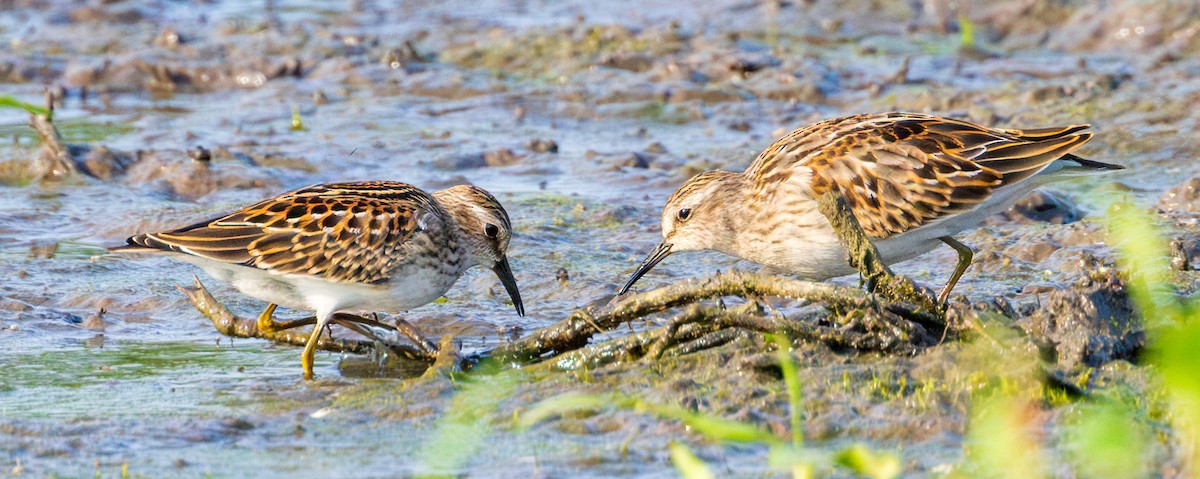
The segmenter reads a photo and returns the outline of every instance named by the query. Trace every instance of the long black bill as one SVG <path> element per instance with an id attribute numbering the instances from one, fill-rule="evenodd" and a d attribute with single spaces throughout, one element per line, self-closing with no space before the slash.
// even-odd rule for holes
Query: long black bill
<path id="1" fill-rule="evenodd" d="M 504 256 L 494 265 L 493 270 L 499 278 L 513 302 L 519 316 L 524 316 L 525 312 L 523 304 L 518 288 L 517 284 L 506 256 Z"/>
<path id="2" fill-rule="evenodd" d="M 652 254 L 645 259 L 627 282 L 621 289 L 618 295 L 624 295 L 631 287 L 635 283 L 645 274 L 669 255 L 673 244 L 665 243 L 661 243 Z"/>

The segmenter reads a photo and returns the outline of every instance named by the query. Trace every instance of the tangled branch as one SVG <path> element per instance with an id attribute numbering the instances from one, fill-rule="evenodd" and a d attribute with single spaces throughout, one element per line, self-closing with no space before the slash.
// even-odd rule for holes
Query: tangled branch
<path id="1" fill-rule="evenodd" d="M 839 194 L 827 193 L 819 202 L 849 252 L 848 261 L 859 269 L 871 293 L 857 288 L 735 271 L 720 273 L 706 279 L 691 279 L 643 293 L 616 297 L 603 307 L 579 309 L 558 323 L 537 330 L 523 338 L 464 359 L 453 353 L 466 366 L 487 357 L 504 364 L 530 364 L 562 370 L 597 367 L 615 362 L 657 358 L 715 347 L 754 333 L 782 333 L 795 340 L 820 342 L 835 348 L 910 353 L 934 343 L 952 329 L 930 295 L 907 279 L 890 272 Z M 432 363 L 440 355 L 422 342 L 417 347 L 402 343 L 397 332 L 405 329 L 362 317 L 338 313 L 333 322 L 357 332 L 370 340 L 321 339 L 318 349 L 362 353 L 381 345 L 402 358 Z M 292 328 L 315 323 L 312 319 L 294 321 L 272 331 L 259 331 L 254 320 L 237 318 L 205 291 L 197 279 L 195 288 L 184 290 L 193 304 L 212 320 L 218 331 L 228 336 L 261 338 L 292 345 L 303 345 L 309 334 Z M 829 314 L 792 319 L 763 307 L 757 298 L 777 297 L 824 305 Z M 611 338 L 592 345 L 594 337 L 608 334 L 621 325 L 681 307 L 685 309 L 668 319 L 665 326 Z M 743 298 L 748 301 L 731 308 L 704 302 L 729 297 Z"/>

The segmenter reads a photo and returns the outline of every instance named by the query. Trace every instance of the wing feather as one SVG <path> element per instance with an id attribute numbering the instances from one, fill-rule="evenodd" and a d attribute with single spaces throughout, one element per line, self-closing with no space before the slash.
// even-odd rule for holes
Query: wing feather
<path id="1" fill-rule="evenodd" d="M 875 238 L 885 238 L 923 226 L 953 214 L 969 211 L 988 199 L 995 191 L 1033 176 L 1061 157 L 1088 141 L 1093 134 L 1084 131 L 1088 125 L 1026 130 L 988 128 L 962 121 L 911 113 L 890 113 L 836 118 L 793 132 L 766 149 L 746 172 L 759 184 L 789 180 L 794 176 L 785 173 L 798 165 L 812 169 L 811 188 L 817 196 L 833 189 L 841 192 L 866 232 Z"/>
<path id="2" fill-rule="evenodd" d="M 432 197 L 420 189 L 403 183 L 379 181 L 314 185 L 271 198 L 227 215 L 176 230 L 138 235 L 126 240 L 131 245 L 171 251 L 288 274 L 303 274 L 337 282 L 360 283 L 375 283 L 387 280 L 389 272 L 405 257 L 406 249 L 402 247 L 418 229 L 418 217 L 441 209 Z"/>

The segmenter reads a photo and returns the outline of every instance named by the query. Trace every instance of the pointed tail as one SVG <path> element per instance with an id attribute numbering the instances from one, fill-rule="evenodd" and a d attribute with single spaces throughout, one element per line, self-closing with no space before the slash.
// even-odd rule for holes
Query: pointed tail
<path id="1" fill-rule="evenodd" d="M 1086 159 L 1072 154 L 1066 154 L 1057 160 L 1065 163 L 1062 168 L 1092 170 L 1122 170 L 1127 168 L 1125 166 Z"/>

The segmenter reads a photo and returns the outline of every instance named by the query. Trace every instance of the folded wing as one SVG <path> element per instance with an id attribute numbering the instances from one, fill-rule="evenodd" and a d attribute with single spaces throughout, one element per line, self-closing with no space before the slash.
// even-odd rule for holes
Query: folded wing
<path id="1" fill-rule="evenodd" d="M 224 262 L 246 265 L 280 273 L 309 275 L 337 282 L 372 283 L 386 281 L 391 270 L 405 255 L 404 245 L 420 227 L 421 218 L 437 205 L 426 193 L 410 185 L 393 182 L 363 182 L 312 186 L 272 198 L 222 217 L 175 230 L 133 236 L 127 240 L 130 245 L 178 252 Z"/>
<path id="2" fill-rule="evenodd" d="M 841 192 L 865 231 L 875 238 L 885 238 L 917 228 L 953 214 L 971 210 L 998 190 L 1032 177 L 1056 160 L 1088 141 L 1092 136 L 1085 125 L 1032 130 L 992 129 L 960 121 L 923 115 L 896 113 L 832 119 L 825 129 L 812 127 L 802 138 L 791 135 L 786 139 L 809 148 L 772 146 L 765 152 L 793 152 L 791 163 L 812 168 L 812 190 L 818 195 L 833 190 Z M 760 157 L 751 168 L 759 178 L 782 177 L 769 171 L 782 168 L 789 160 Z"/>

